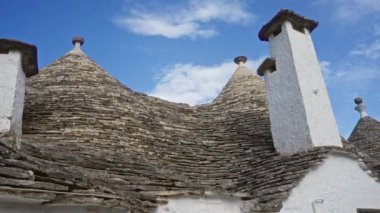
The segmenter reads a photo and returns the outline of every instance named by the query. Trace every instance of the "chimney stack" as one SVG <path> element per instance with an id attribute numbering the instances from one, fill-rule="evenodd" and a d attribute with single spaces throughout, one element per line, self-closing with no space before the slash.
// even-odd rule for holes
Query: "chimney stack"
<path id="1" fill-rule="evenodd" d="M 260 66 L 257 71 L 259 75 L 264 76 L 273 139 L 276 150 L 280 153 L 286 155 L 292 154 L 309 149 L 313 147 L 326 146 L 335 146 L 342 147 L 342 144 L 328 95 L 310 33 L 318 26 L 317 22 L 303 17 L 289 10 L 282 10 L 277 14 L 267 24 L 263 26 L 259 33 L 260 40 L 265 41 L 269 41 L 271 57 L 266 59 Z"/>
<path id="2" fill-rule="evenodd" d="M 0 133 L 10 133 L 16 135 L 22 135 L 22 117 L 24 105 L 25 87 L 25 78 L 37 74 L 38 70 L 37 63 L 37 49 L 35 46 L 14 40 L 6 39 L 0 39 L 0 117 Z"/>

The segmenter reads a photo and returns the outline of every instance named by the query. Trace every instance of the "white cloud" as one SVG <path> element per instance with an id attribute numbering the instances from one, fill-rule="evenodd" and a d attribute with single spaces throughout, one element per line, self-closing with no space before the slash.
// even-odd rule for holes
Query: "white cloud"
<path id="1" fill-rule="evenodd" d="M 332 66 L 329 61 L 321 61 L 320 63 L 321 69 L 324 75 L 325 80 L 327 84 L 345 86 L 349 85 L 351 87 L 358 87 L 369 86 L 374 85 L 370 82 L 376 82 L 380 80 L 380 72 L 378 72 L 378 64 L 369 62 L 362 61 L 358 61 L 354 63 L 347 62 L 343 64 Z"/>
<path id="2" fill-rule="evenodd" d="M 328 61 L 320 61 L 320 67 L 326 83 L 329 84 L 333 74 L 331 68 L 331 63 Z"/>
<path id="3" fill-rule="evenodd" d="M 215 22 L 215 21 L 238 24 L 249 22 L 253 17 L 253 15 L 247 11 L 245 3 L 241 0 L 190 0 L 185 8 L 176 7 L 164 8 L 160 11 L 150 11 L 138 9 L 133 9 L 129 11 L 127 15 L 115 19 L 115 23 L 119 26 L 137 34 L 148 36 L 162 36 L 168 38 L 193 37 L 210 37 L 216 35 L 217 32 L 214 26 L 210 25 L 210 22 Z"/>
<path id="4" fill-rule="evenodd" d="M 376 59 L 380 58 L 380 39 L 379 39 L 377 40 L 376 40 L 372 43 L 368 45 L 364 44 L 358 45 L 355 49 L 350 52 L 351 55 L 358 55 L 363 56 L 370 59 Z"/>
<path id="5" fill-rule="evenodd" d="M 374 67 L 352 67 L 347 70 L 339 70 L 335 75 L 335 83 L 347 83 L 351 84 L 351 86 L 359 85 L 360 84 L 365 85 L 367 81 L 370 81 L 379 80 L 380 76 L 378 73 L 378 69 Z"/>
<path id="6" fill-rule="evenodd" d="M 326 4 L 331 4 L 332 2 L 335 6 L 335 17 L 336 17 L 341 21 L 348 23 L 357 21 L 369 15 L 377 15 L 380 11 L 380 0 L 319 0 L 322 2 Z"/>
<path id="7" fill-rule="evenodd" d="M 232 62 L 224 62 L 220 64 L 209 66 L 195 65 L 190 63 L 188 64 L 177 64 L 169 66 L 163 69 L 157 83 L 154 88 L 149 94 L 149 95 L 175 102 L 186 103 L 193 105 L 207 103 L 213 100 L 218 94 L 236 69 L 237 65 Z M 246 65 L 252 69 L 250 70 L 255 70 L 263 58 L 259 59 L 254 61 L 248 61 Z"/>

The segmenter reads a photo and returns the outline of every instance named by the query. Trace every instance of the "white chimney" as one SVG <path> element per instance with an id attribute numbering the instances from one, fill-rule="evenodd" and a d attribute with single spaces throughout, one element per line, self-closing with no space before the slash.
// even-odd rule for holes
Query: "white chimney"
<path id="1" fill-rule="evenodd" d="M 328 95 L 310 33 L 317 27 L 318 23 L 312 20 L 307 19 L 289 10 L 281 10 L 269 23 L 263 26 L 259 34 L 260 41 L 269 41 L 271 58 L 266 59 L 258 69 L 258 74 L 264 76 L 266 87 L 266 93 L 268 105 L 273 139 L 276 150 L 280 153 L 286 155 L 292 154 L 300 151 L 304 151 L 313 147 L 328 146 L 335 146 L 342 147 L 342 144 Z"/>
<path id="2" fill-rule="evenodd" d="M 9 133 L 17 135 L 22 135 L 22 118 L 24 102 L 25 88 L 25 78 L 33 75 L 38 72 L 37 63 L 37 50 L 35 46 L 23 43 L 19 41 L 6 39 L 0 39 L 0 133 Z"/>

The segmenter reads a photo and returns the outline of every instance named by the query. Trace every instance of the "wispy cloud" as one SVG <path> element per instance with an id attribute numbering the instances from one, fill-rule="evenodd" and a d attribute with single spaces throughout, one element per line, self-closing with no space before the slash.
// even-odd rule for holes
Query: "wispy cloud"
<path id="1" fill-rule="evenodd" d="M 325 81 L 328 85 L 330 83 L 333 73 L 331 69 L 331 63 L 328 61 L 320 61 L 320 67 Z"/>
<path id="2" fill-rule="evenodd" d="M 158 79 L 158 81 L 154 88 L 149 94 L 160 98 L 175 102 L 186 103 L 193 105 L 207 103 L 213 100 L 218 94 L 236 69 L 237 65 L 232 62 L 226 62 L 228 61 L 218 64 L 209 66 L 197 65 L 189 63 L 187 64 L 175 64 L 167 67 L 162 70 Z M 262 60 L 262 59 L 252 61 L 248 61 L 246 65 L 254 71 Z"/>
<path id="3" fill-rule="evenodd" d="M 366 17 L 373 15 L 377 16 L 380 11 L 380 0 L 319 0 L 313 3 L 315 4 L 324 5 L 328 5 L 333 8 L 334 14 L 333 12 L 333 17 L 337 18 L 341 23 L 354 23 Z"/>
<path id="4" fill-rule="evenodd" d="M 379 66 L 376 62 L 374 63 L 368 61 L 362 60 L 363 61 L 347 62 L 333 65 L 328 61 L 321 61 L 320 64 L 325 80 L 327 84 L 345 86 L 349 85 L 352 87 L 374 86 L 370 82 L 378 82 L 380 79 L 380 72 L 377 71 Z"/>
<path id="5" fill-rule="evenodd" d="M 380 65 L 375 59 L 380 59 L 380 26 L 379 22 L 380 18 L 380 0 L 318 0 L 317 2 L 326 6 L 327 4 L 331 5 L 333 12 L 333 16 L 342 24 L 349 24 L 353 27 L 360 29 L 366 37 L 365 41 L 361 41 L 348 52 L 347 57 L 340 59 L 340 61 L 333 64 L 327 61 L 322 61 L 320 64 L 327 83 L 336 84 L 340 83 L 353 85 L 362 86 L 369 82 L 373 82 L 373 80 L 380 80 L 380 72 L 378 72 Z"/>
<path id="6" fill-rule="evenodd" d="M 138 9 L 134 8 L 128 11 L 126 15 L 121 16 L 115 19 L 115 23 L 119 26 L 128 30 L 136 34 L 147 36 L 162 36 L 168 38 L 190 37 L 194 38 L 199 37 L 210 37 L 215 35 L 218 33 L 215 27 L 210 23 L 217 22 L 223 22 L 235 24 L 249 23 L 253 19 L 253 14 L 249 13 L 243 0 L 190 0 L 185 7 L 176 6 L 163 8 L 158 11 L 156 10 Z"/>
<path id="7" fill-rule="evenodd" d="M 341 21 L 348 22 L 353 22 L 357 21 L 366 16 L 370 15 L 374 15 L 380 12 L 380 0 L 331 0 L 330 3 L 332 2 L 336 5 L 335 16 L 341 20 Z"/>
<path id="8" fill-rule="evenodd" d="M 380 58 L 380 39 L 376 40 L 373 43 L 369 44 L 363 44 L 359 45 L 349 53 L 352 55 L 356 55 L 363 56 L 370 59 L 376 59 Z"/>

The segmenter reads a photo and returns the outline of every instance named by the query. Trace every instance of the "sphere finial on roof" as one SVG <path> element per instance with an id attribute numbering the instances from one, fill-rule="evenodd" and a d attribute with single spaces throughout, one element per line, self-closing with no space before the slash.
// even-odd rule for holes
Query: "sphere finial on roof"
<path id="1" fill-rule="evenodd" d="M 72 44 L 74 45 L 74 48 L 66 54 L 78 54 L 85 55 L 85 54 L 81 49 L 81 45 L 85 44 L 84 43 L 84 38 L 79 36 L 74 36 L 72 40 Z"/>
<path id="2" fill-rule="evenodd" d="M 73 36 L 72 43 L 74 46 L 77 42 L 78 43 L 81 45 L 85 44 L 84 43 L 84 38 L 83 37 L 75 36 L 74 38 Z"/>
<path id="3" fill-rule="evenodd" d="M 354 100 L 355 104 L 359 105 L 359 104 L 363 103 L 363 101 L 361 97 L 356 97 Z"/>
<path id="4" fill-rule="evenodd" d="M 368 115 L 366 111 L 366 108 L 368 108 L 364 105 L 363 100 L 361 97 L 356 97 L 354 100 L 355 104 L 357 104 L 357 107 L 356 105 L 355 110 L 359 112 L 360 113 L 360 117 L 363 118 L 363 117 L 367 117 Z"/>
<path id="5" fill-rule="evenodd" d="M 236 64 L 240 65 L 244 65 L 246 63 L 247 59 L 247 57 L 245 56 L 239 56 L 235 58 L 234 61 Z"/>

